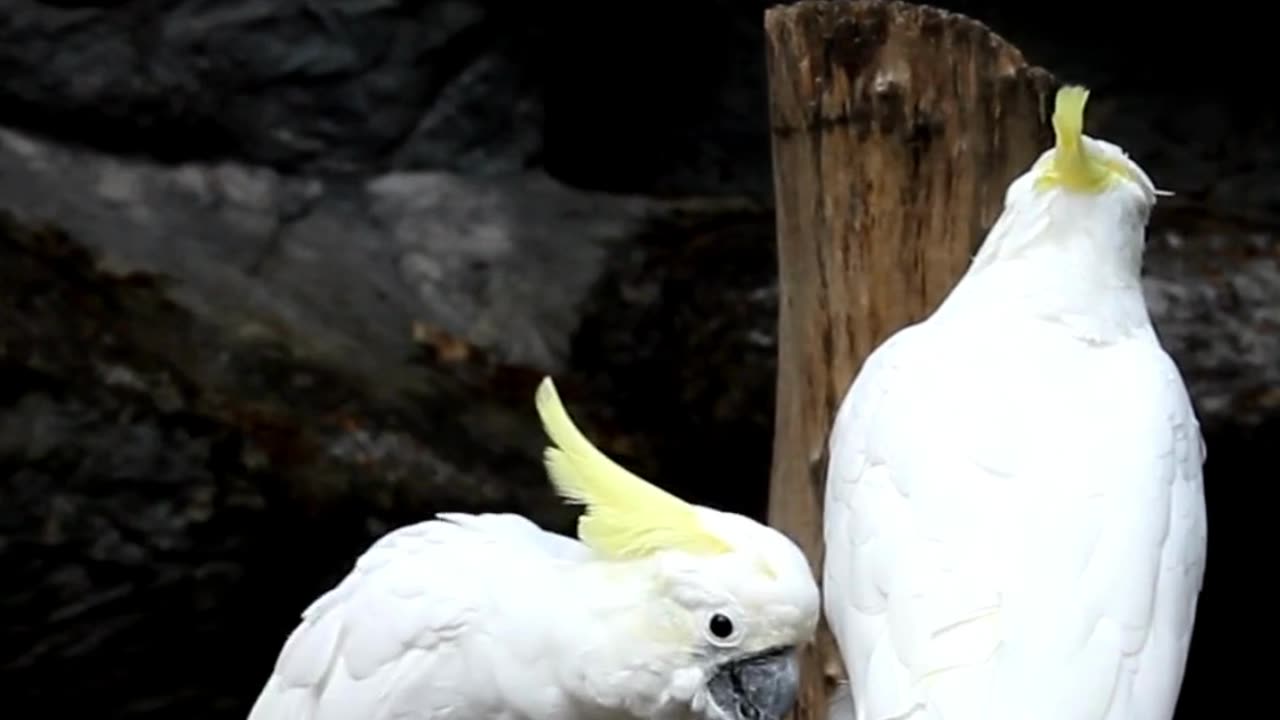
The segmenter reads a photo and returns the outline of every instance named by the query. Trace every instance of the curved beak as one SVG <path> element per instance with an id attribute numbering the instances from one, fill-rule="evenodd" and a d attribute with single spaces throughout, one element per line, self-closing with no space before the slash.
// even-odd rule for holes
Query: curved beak
<path id="1" fill-rule="evenodd" d="M 796 702 L 800 676 L 796 648 L 786 647 L 773 649 L 763 653 L 736 659 L 721 665 L 707 686 L 712 702 L 728 720 L 782 720 L 791 710 Z"/>

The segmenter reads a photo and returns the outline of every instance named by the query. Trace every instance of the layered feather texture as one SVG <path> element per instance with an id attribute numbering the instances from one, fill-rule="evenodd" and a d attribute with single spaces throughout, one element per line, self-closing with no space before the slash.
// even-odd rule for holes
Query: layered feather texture
<path id="1" fill-rule="evenodd" d="M 1192 404 L 1176 365 L 1161 346 L 1144 305 L 1139 274 L 1145 221 L 1154 195 L 1145 174 L 1113 145 L 1080 135 L 1079 123 L 1059 117 L 1059 143 L 1010 186 L 1004 211 L 969 271 L 931 318 L 897 332 L 870 355 L 842 401 L 831 432 L 825 508 L 824 607 L 849 672 L 853 711 L 857 720 L 1162 720 L 1170 719 L 1178 697 L 1205 567 L 1206 523 L 1202 475 L 1204 448 Z M 1065 115 L 1084 109 L 1081 93 L 1065 93 Z M 1055 153 L 1083 153 L 1063 163 Z M 832 711 L 849 712 L 843 698 Z"/>

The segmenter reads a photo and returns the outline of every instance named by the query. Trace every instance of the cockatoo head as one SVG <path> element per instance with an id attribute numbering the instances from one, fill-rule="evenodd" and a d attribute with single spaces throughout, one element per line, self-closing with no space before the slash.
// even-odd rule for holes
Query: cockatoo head
<path id="1" fill-rule="evenodd" d="M 799 682 L 797 650 L 813 638 L 820 612 L 820 595 L 811 567 L 799 547 L 783 533 L 749 518 L 689 503 L 630 473 L 599 451 L 575 428 L 562 406 L 549 378 L 538 389 L 536 404 L 552 443 L 544 457 L 556 490 L 567 499 L 587 506 L 578 523 L 578 537 L 604 561 L 645 573 L 644 621 L 639 631 L 656 664 L 651 670 L 662 677 L 661 695 L 710 720 L 779 720 L 794 706 Z"/>
<path id="2" fill-rule="evenodd" d="M 1011 186 L 1011 192 L 1032 192 L 1041 196 L 1052 193 L 1097 201 L 1104 201 L 1135 214 L 1144 222 L 1158 195 L 1169 194 L 1157 189 L 1144 170 L 1117 145 L 1107 141 L 1090 137 L 1083 133 L 1085 108 L 1090 92 L 1081 86 L 1066 85 L 1057 92 L 1052 120 L 1055 136 L 1055 146 L 1043 152 L 1027 173 Z"/>
<path id="3" fill-rule="evenodd" d="M 820 611 L 820 595 L 807 560 L 795 543 L 778 531 L 739 515 L 693 506 L 696 523 L 723 543 L 723 549 L 715 553 L 692 553 L 676 549 L 663 551 L 654 558 L 671 621 L 665 630 L 688 654 L 687 676 L 699 679 L 688 686 L 692 708 L 719 720 L 781 719 L 794 705 L 799 679 L 797 649 L 812 638 Z"/>
<path id="4" fill-rule="evenodd" d="M 1080 86 L 1064 86 L 1057 92 L 1052 120 L 1056 144 L 1041 154 L 1030 168 L 1011 182 L 1005 194 L 1003 211 L 983 242 L 971 266 L 970 274 L 980 273 L 999 260 L 1018 257 L 1025 251 L 1037 248 L 1057 248 L 1064 244 L 1083 247 L 1092 254 L 1089 262 L 1094 275 L 1131 282 L 1138 275 L 1145 238 L 1145 228 L 1158 196 L 1171 194 L 1157 189 L 1144 170 L 1116 144 L 1084 135 L 1084 110 L 1090 92 Z"/>

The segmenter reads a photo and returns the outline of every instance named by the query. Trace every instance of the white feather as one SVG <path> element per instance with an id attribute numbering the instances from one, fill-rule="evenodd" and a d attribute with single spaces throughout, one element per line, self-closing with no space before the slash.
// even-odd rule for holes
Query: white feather
<path id="1" fill-rule="evenodd" d="M 771 528 L 737 515 L 708 515 L 738 550 L 709 557 L 672 551 L 626 561 L 601 557 L 579 541 L 542 530 L 524 517 L 507 514 L 473 515 L 446 513 L 433 520 L 397 529 L 374 542 L 340 583 L 311 604 L 286 642 L 248 720 L 687 720 L 720 716 L 707 699 L 707 681 L 721 663 L 778 646 L 796 646 L 812 636 L 820 613 L 818 588 L 807 560 L 795 543 Z M 704 623 L 714 612 L 733 612 L 741 629 L 739 641 L 722 647 L 709 643 Z"/>
<path id="2" fill-rule="evenodd" d="M 546 579 L 563 569 L 562 561 L 581 561 L 591 553 L 575 540 L 546 532 L 520 516 L 443 514 L 437 519 L 394 530 L 373 544 L 346 578 L 306 609 L 301 623 L 287 639 L 273 672 L 249 715 L 249 720 L 364 720 L 482 718 L 575 717 L 573 703 L 557 667 L 544 661 L 555 633 L 536 632 L 547 624 L 543 606 L 559 598 Z"/>
<path id="3" fill-rule="evenodd" d="M 1032 194 L 1029 173 L 1011 186 L 1008 207 L 967 275 L 933 316 L 892 336 L 868 358 L 838 409 L 830 438 L 825 514 L 824 609 L 848 669 L 856 720 L 1166 720 L 1172 716 L 1182 678 L 1205 563 L 1206 523 L 1202 479 L 1203 448 L 1197 421 L 1181 377 L 1150 325 L 1138 278 L 1144 208 L 1133 194 L 1083 198 L 1062 193 Z"/>

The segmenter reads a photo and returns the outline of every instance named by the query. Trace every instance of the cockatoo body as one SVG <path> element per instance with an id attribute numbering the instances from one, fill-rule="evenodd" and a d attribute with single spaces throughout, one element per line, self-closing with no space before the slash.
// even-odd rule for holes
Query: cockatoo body
<path id="1" fill-rule="evenodd" d="M 1145 226 L 1157 192 L 1143 170 L 1114 145 L 1081 134 L 1085 91 L 1070 86 L 1059 93 L 1054 123 L 1058 143 L 1009 186 L 1003 212 L 962 279 L 931 317 L 895 333 L 868 357 L 838 408 L 830 439 L 825 508 L 824 610 L 845 662 L 856 720 L 1169 720 L 1178 697 L 1205 567 L 1206 519 L 1201 470 L 1205 452 L 1195 414 L 1177 367 L 1161 346 L 1147 313 L 1140 281 Z M 848 697 L 835 697 L 832 711 L 848 712 Z"/>
<path id="2" fill-rule="evenodd" d="M 510 514 L 448 514 L 391 532 L 374 543 L 339 584 L 308 607 L 299 626 L 289 635 L 249 720 L 602 720 L 640 719 L 779 720 L 794 704 L 798 678 L 795 649 L 811 637 L 821 608 L 815 579 L 800 549 L 782 534 L 747 518 L 689 504 L 615 465 L 574 428 L 548 379 L 539 389 L 536 404 L 554 444 L 546 453 L 548 469 L 560 494 L 587 507 L 579 523 L 580 541 L 545 531 L 525 518 Z"/>

